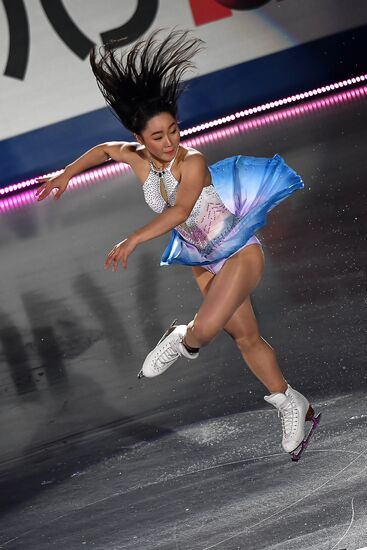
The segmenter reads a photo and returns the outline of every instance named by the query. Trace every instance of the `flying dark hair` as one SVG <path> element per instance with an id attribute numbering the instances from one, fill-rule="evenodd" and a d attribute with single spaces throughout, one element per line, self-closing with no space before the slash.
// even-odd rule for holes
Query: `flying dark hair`
<path id="1" fill-rule="evenodd" d="M 89 57 L 91 66 L 99 87 L 105 99 L 124 126 L 132 132 L 140 135 L 150 118 L 162 112 L 168 112 L 176 118 L 178 99 L 185 87 L 181 82 L 183 75 L 188 69 L 195 68 L 192 58 L 201 49 L 204 42 L 200 39 L 189 37 L 190 31 L 178 30 L 174 29 L 162 40 L 157 39 L 158 34 L 163 30 L 159 29 L 150 34 L 147 38 L 138 42 L 129 50 L 121 55 L 120 59 L 116 58 L 115 49 L 124 45 L 124 39 L 111 41 L 104 45 L 104 52 L 99 48 L 101 59 L 97 61 L 95 45 L 91 50 Z"/>

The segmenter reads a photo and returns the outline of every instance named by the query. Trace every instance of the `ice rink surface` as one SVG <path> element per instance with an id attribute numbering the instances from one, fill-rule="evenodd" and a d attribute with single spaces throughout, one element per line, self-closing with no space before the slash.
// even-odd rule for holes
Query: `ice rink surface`
<path id="1" fill-rule="evenodd" d="M 236 154 L 270 157 L 278 152 L 303 178 L 306 186 L 269 213 L 267 225 L 257 233 L 263 244 L 266 264 L 263 279 L 251 297 L 262 335 L 273 346 L 286 379 L 322 413 L 321 424 L 300 462 L 294 463 L 281 447 L 281 425 L 274 408 L 263 401 L 267 391 L 251 373 L 229 335 L 223 332 L 192 362 L 181 359 L 160 378 L 138 381 L 137 374 L 144 359 L 173 319 L 188 324 L 201 304 L 201 296 L 188 266 L 158 266 L 169 235 L 144 243 L 129 257 L 127 270 L 106 271 L 102 264 L 111 247 L 155 216 L 144 202 L 141 187 L 131 172 L 66 192 L 60 201 L 47 200 L 0 214 L 1 279 L 0 324 L 1 349 L 0 548 L 34 550 L 91 548 L 101 550 L 238 550 L 356 550 L 367 546 L 367 425 L 366 368 L 367 168 L 365 142 L 367 119 L 367 99 L 360 98 L 248 131 L 236 130 L 232 135 L 197 146 L 211 162 Z"/>

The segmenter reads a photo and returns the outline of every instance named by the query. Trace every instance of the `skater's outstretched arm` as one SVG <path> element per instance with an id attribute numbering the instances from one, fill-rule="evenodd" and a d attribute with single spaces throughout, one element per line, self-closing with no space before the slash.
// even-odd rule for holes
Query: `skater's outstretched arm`
<path id="1" fill-rule="evenodd" d="M 72 177 L 84 171 L 93 166 L 101 164 L 111 159 L 121 162 L 129 163 L 131 156 L 132 150 L 136 151 L 136 148 L 139 144 L 127 142 L 107 142 L 95 146 L 87 151 L 73 162 L 66 166 L 61 173 L 55 176 L 48 176 L 36 179 L 43 184 L 36 190 L 35 196 L 37 197 L 37 201 L 41 201 L 49 195 L 53 189 L 58 189 L 53 198 L 59 199 L 66 189 L 69 182 Z"/>
<path id="2" fill-rule="evenodd" d="M 123 241 L 119 243 L 111 250 L 106 259 L 105 266 L 108 269 L 113 262 L 113 270 L 115 272 L 120 261 L 126 270 L 128 256 L 133 252 L 138 245 L 144 242 L 157 237 L 166 233 L 178 225 L 186 221 L 196 202 L 203 188 L 208 168 L 204 157 L 200 154 L 195 154 L 184 160 L 181 172 L 181 181 L 176 196 L 175 204 L 164 211 L 147 224 L 135 231 Z"/>

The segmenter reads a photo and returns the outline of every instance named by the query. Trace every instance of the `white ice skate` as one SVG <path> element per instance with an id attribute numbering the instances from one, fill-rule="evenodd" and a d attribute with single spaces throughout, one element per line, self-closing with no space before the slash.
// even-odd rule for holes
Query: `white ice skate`
<path id="1" fill-rule="evenodd" d="M 181 355 L 189 359 L 194 359 L 199 356 L 199 352 L 189 352 L 183 344 L 183 340 L 186 334 L 187 329 L 187 325 L 175 325 L 177 318 L 163 335 L 154 349 L 148 354 L 138 375 L 138 378 L 146 377 L 151 378 L 159 375 L 166 371 Z"/>
<path id="2" fill-rule="evenodd" d="M 263 398 L 278 409 L 278 417 L 281 416 L 283 434 L 282 443 L 283 448 L 286 452 L 290 453 L 293 461 L 298 461 L 306 448 L 313 433 L 319 423 L 321 417 L 321 413 L 315 417 L 313 409 L 307 399 L 300 393 L 295 390 L 289 385 L 285 393 L 274 393 Z M 305 439 L 305 421 L 312 421 L 313 425 Z"/>

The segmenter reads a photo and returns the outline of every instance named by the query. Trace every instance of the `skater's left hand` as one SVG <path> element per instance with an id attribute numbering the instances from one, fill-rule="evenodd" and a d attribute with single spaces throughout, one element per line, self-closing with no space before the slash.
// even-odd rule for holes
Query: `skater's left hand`
<path id="1" fill-rule="evenodd" d="M 130 254 L 134 251 L 138 243 L 132 235 L 114 246 L 107 256 L 105 262 L 105 268 L 109 268 L 112 261 L 113 263 L 113 267 L 112 271 L 115 272 L 117 269 L 118 263 L 120 260 L 125 270 L 127 266 L 127 259 Z"/>

